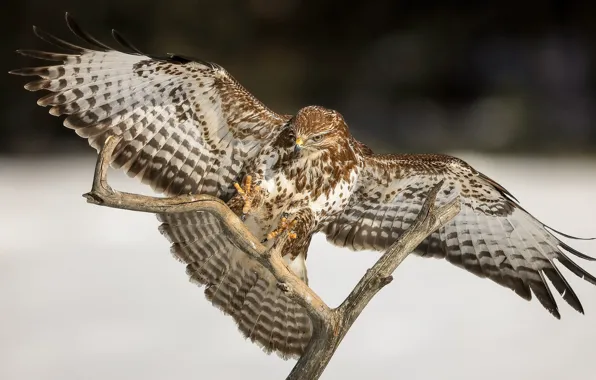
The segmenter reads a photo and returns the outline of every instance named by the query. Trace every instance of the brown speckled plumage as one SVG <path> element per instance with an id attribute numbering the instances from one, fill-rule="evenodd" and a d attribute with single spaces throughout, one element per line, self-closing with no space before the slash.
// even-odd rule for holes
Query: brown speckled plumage
<path id="1" fill-rule="evenodd" d="M 457 266 L 509 288 L 528 301 L 534 295 L 554 316 L 559 317 L 557 304 L 547 284 L 546 277 L 572 307 L 583 313 L 581 302 L 555 265 L 556 261 L 594 285 L 596 279 L 567 257 L 569 253 L 583 259 L 590 259 L 559 240 L 545 226 L 520 207 L 508 190 L 457 158 L 444 155 L 375 155 L 367 146 L 352 137 L 340 113 L 317 106 L 305 107 L 292 116 L 277 114 L 267 108 L 217 64 L 176 56 L 150 57 L 124 42 L 131 54 L 114 50 L 89 37 L 67 16 L 69 27 L 93 48 L 77 47 L 35 28 L 36 35 L 69 53 L 20 51 L 23 55 L 62 63 L 53 66 L 16 69 L 13 74 L 41 77 L 25 86 L 29 91 L 46 90 L 51 92 L 38 100 L 38 105 L 49 106 L 51 115 L 66 115 L 65 124 L 99 150 L 108 135 L 122 136 L 111 165 L 150 185 L 155 191 L 169 195 L 204 193 L 220 197 L 239 215 L 245 205 L 232 186 L 248 175 L 262 188 L 245 220 L 251 232 L 261 239 L 278 226 L 283 215 L 295 220 L 296 239 L 285 241 L 284 254 L 289 268 L 308 282 L 305 261 L 312 234 L 323 231 L 331 243 L 357 250 L 383 250 L 390 246 L 415 219 L 429 190 L 440 180 L 446 181 L 436 201 L 442 205 L 459 194 L 462 207 L 460 215 L 430 236 L 415 250 L 419 256 L 445 258 Z M 186 265 L 191 280 L 205 287 L 205 294 L 212 303 L 234 319 L 244 335 L 268 351 L 284 357 L 298 357 L 311 339 L 312 326 L 304 310 L 283 295 L 271 274 L 245 256 L 223 234 L 218 221 L 204 213 L 159 215 L 161 232 L 172 242 L 172 254 Z"/>

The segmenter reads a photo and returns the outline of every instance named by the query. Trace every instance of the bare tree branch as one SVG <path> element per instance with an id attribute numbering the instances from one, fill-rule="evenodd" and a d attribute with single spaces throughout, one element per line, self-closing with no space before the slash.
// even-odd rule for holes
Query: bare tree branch
<path id="1" fill-rule="evenodd" d="M 271 272 L 278 282 L 278 286 L 285 292 L 287 296 L 305 309 L 310 316 L 313 326 L 312 340 L 286 380 L 295 380 L 302 379 L 315 380 L 320 377 L 341 342 L 352 325 L 369 302 L 383 287 L 392 281 L 391 275 L 400 264 L 426 237 L 452 219 L 461 210 L 458 197 L 442 207 L 436 207 L 435 200 L 443 182 L 439 182 L 430 192 L 417 218 L 410 227 L 365 274 L 347 298 L 339 307 L 332 309 L 309 287 L 288 269 L 280 252 L 282 245 L 286 238 L 287 232 L 279 236 L 274 245 L 267 250 L 250 232 L 224 202 L 214 197 L 200 194 L 161 198 L 116 191 L 109 186 L 107 180 L 107 173 L 118 138 L 112 136 L 107 139 L 97 161 L 93 182 L 92 190 L 84 195 L 90 203 L 115 208 L 154 213 L 208 212 L 219 220 L 232 243 Z"/>
<path id="2" fill-rule="evenodd" d="M 370 301 L 381 289 L 392 281 L 392 274 L 405 258 L 429 235 L 448 222 L 460 212 L 460 204 L 458 196 L 447 204 L 437 208 L 435 204 L 436 196 L 444 181 L 440 181 L 429 193 L 415 221 L 366 273 L 353 290 L 339 307 L 332 309 L 331 315 L 325 319 L 324 324 L 312 339 L 304 355 L 300 358 L 290 374 L 286 380 L 311 379 L 318 379 L 331 359 L 337 348 L 357 318 Z"/>

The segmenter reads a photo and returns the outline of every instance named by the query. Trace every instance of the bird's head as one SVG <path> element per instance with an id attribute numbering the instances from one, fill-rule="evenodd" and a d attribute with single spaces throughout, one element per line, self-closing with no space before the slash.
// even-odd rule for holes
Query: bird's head
<path id="1" fill-rule="evenodd" d="M 300 109 L 298 112 L 288 123 L 288 139 L 293 139 L 293 148 L 296 154 L 302 156 L 309 156 L 313 154 L 320 153 L 332 149 L 342 149 L 346 145 L 350 135 L 346 124 L 341 114 L 335 111 L 316 106 L 310 106 Z"/>

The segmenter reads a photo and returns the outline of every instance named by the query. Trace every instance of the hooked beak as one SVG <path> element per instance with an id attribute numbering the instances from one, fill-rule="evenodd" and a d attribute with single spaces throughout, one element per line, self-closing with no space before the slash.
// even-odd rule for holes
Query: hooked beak
<path id="1" fill-rule="evenodd" d="M 298 137 L 295 142 L 294 153 L 298 153 L 302 149 L 303 141 L 301 137 Z"/>

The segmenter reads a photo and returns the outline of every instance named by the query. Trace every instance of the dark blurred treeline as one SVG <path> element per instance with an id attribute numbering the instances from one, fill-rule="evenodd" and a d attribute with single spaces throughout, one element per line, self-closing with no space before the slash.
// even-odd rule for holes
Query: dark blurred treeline
<path id="1" fill-rule="evenodd" d="M 149 2 L 137 0 L 81 1 L 15 0 L 3 3 L 3 32 L 0 38 L 6 70 L 37 63 L 13 53 L 16 48 L 52 49 L 33 35 L 31 26 L 36 25 L 58 36 L 72 40 L 65 26 L 63 12 L 70 11 L 85 29 L 101 40 L 109 42 L 111 28 L 117 29 L 143 51 L 156 54 L 172 52 L 194 56 L 221 64 L 260 99 L 276 111 L 290 113 L 305 105 L 318 104 L 337 109 L 344 115 L 356 136 L 380 151 L 440 151 L 458 149 L 571 153 L 594 151 L 596 146 L 596 2 L 592 1 L 500 1 L 446 6 L 441 1 L 221 0 L 196 1 L 178 0 Z M 41 154 L 90 148 L 34 102 L 39 97 L 22 89 L 24 78 L 2 75 L 2 113 L 0 153 Z"/>

